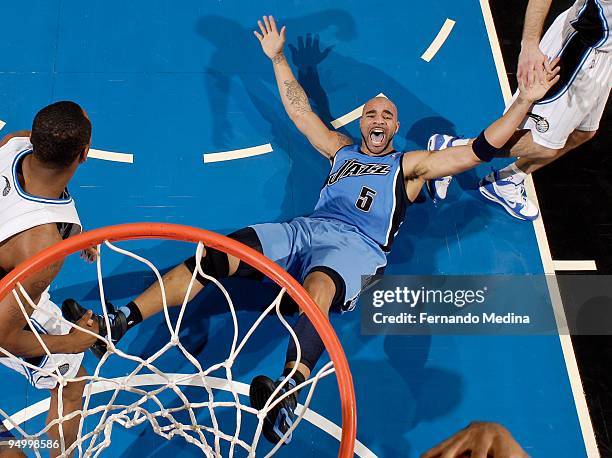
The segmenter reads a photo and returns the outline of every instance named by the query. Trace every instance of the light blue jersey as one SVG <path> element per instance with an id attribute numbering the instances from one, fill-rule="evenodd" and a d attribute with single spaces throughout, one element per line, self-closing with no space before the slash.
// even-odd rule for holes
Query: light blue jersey
<path id="1" fill-rule="evenodd" d="M 361 152 L 358 145 L 349 145 L 339 150 L 336 155 L 328 178 L 321 192 L 319 200 L 311 217 L 333 219 L 354 226 L 362 233 L 374 241 L 385 251 L 389 251 L 394 238 L 404 218 L 408 200 L 406 196 L 402 168 L 403 153 L 394 152 L 381 156 L 369 156 Z"/>
<path id="2" fill-rule="evenodd" d="M 319 271 L 328 274 L 335 282 L 336 292 L 332 306 L 343 311 L 352 310 L 363 286 L 374 275 L 383 273 L 386 263 L 386 255 L 403 220 L 408 201 L 405 190 L 402 168 L 402 153 L 393 152 L 384 156 L 369 156 L 360 152 L 358 145 L 351 145 L 341 149 L 336 155 L 329 175 L 314 211 L 309 217 L 298 217 L 288 222 L 259 224 L 253 226 L 264 254 L 290 273 L 302 283 L 311 272 Z"/>

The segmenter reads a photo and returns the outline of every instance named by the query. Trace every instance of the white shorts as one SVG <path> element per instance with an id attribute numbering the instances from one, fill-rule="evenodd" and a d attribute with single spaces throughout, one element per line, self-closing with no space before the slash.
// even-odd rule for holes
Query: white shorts
<path id="1" fill-rule="evenodd" d="M 77 354 L 56 354 L 35 358 L 30 358 L 25 361 L 41 369 L 35 370 L 22 363 L 23 359 L 16 360 L 8 357 L 0 357 L 0 363 L 22 374 L 35 387 L 39 389 L 53 389 L 57 384 L 56 378 L 48 373 L 58 371 L 67 379 L 76 377 L 82 361 L 84 353 Z M 60 308 L 50 300 L 49 294 L 45 290 L 36 309 L 32 314 L 30 318 L 37 331 L 42 334 L 59 335 L 67 334 L 70 330 L 70 326 L 63 320 Z"/>
<path id="2" fill-rule="evenodd" d="M 553 149 L 560 149 L 564 147 L 568 137 L 575 130 L 596 131 L 605 108 L 612 83 L 612 56 L 608 53 L 581 44 L 575 31 L 563 39 L 568 11 L 558 16 L 542 38 L 540 48 L 544 54 L 550 57 L 561 56 L 562 80 L 550 90 L 546 97 L 533 107 L 530 114 L 522 125 L 522 129 L 530 129 L 534 140 L 537 144 Z M 514 95 L 512 102 L 517 97 L 518 91 Z"/>

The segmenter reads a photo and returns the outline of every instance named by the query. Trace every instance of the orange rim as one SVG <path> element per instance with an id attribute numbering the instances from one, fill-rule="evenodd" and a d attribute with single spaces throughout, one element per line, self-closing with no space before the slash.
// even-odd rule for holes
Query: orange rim
<path id="1" fill-rule="evenodd" d="M 79 234 L 46 249 L 29 259 L 23 262 L 5 276 L 0 282 L 0 301 L 17 286 L 18 282 L 41 270 L 46 266 L 82 249 L 106 242 L 139 239 L 167 239 L 194 242 L 201 242 L 205 245 L 225 252 L 240 259 L 257 269 L 286 290 L 290 297 L 299 304 L 317 330 L 334 365 L 337 378 L 342 408 L 342 433 L 338 457 L 345 458 L 353 456 L 356 436 L 356 403 L 352 377 L 347 360 L 339 340 L 329 321 L 320 311 L 315 303 L 301 285 L 290 275 L 276 264 L 258 252 L 232 239 L 210 231 L 182 225 L 162 223 L 131 223 L 101 228 Z"/>

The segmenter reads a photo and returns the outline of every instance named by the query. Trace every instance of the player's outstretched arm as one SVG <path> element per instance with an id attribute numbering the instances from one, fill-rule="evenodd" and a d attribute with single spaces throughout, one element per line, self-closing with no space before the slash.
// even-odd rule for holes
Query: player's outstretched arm
<path id="1" fill-rule="evenodd" d="M 260 31 L 253 31 L 259 41 L 266 56 L 271 59 L 278 87 L 285 110 L 298 129 L 321 154 L 328 158 L 332 158 L 341 147 L 354 143 L 352 140 L 338 132 L 330 130 L 312 110 L 305 91 L 296 79 L 283 53 L 286 36 L 286 29 L 284 25 L 279 32 L 273 16 L 264 16 L 258 23 Z"/>
<path id="2" fill-rule="evenodd" d="M 41 356 L 47 354 L 35 334 L 31 332 L 23 313 L 14 295 L 10 293 L 0 301 L 0 346 L 14 355 L 26 358 Z M 43 225 L 22 234 L 15 242 L 14 249 L 16 264 L 30 257 L 45 248 L 61 240 L 58 234 L 54 234 Z M 73 329 L 66 335 L 54 335 L 40 334 L 41 338 L 51 353 L 79 353 L 90 347 L 97 339 L 89 334 Z M 56 262 L 25 280 L 22 285 L 30 298 L 36 305 L 43 293 L 53 280 L 61 268 L 62 262 Z M 91 310 L 75 324 L 98 334 L 97 323 L 91 319 L 92 314 Z M 19 293 L 22 302 L 27 312 L 30 308 L 29 302 Z"/>
<path id="3" fill-rule="evenodd" d="M 526 85 L 534 72 L 541 81 L 545 78 L 545 69 L 547 58 L 539 48 L 539 44 L 545 19 L 551 6 L 551 0 L 530 0 L 528 4 L 526 12 L 521 44 L 521 50 L 518 61 L 517 68 L 517 79 L 522 81 Z"/>
<path id="4" fill-rule="evenodd" d="M 496 157 L 503 155 L 503 147 L 510 139 L 522 122 L 535 101 L 542 99 L 546 93 L 559 79 L 558 59 L 547 64 L 546 78 L 541 82 L 533 72 L 527 85 L 519 80 L 519 94 L 517 98 L 503 116 L 494 122 L 487 128 L 469 145 L 452 147 L 439 151 L 421 151 L 405 154 L 403 161 L 404 174 L 407 180 L 419 179 L 427 180 L 450 175 L 454 175 L 470 169 L 485 161 L 489 161 Z"/>

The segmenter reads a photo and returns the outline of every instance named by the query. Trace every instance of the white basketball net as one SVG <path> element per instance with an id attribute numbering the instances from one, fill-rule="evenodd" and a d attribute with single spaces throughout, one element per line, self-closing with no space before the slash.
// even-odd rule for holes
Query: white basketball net
<path id="1" fill-rule="evenodd" d="M 255 456 L 265 415 L 286 397 L 309 385 L 305 403 L 296 409 L 297 418 L 282 440 L 266 456 L 272 456 L 301 421 L 307 410 L 318 381 L 336 371 L 331 360 L 308 380 L 279 397 L 279 391 L 287 386 L 287 379 L 278 387 L 260 412 L 242 403 L 232 371 L 234 362 L 262 320 L 273 310 L 296 344 L 297 350 L 297 361 L 301 361 L 301 349 L 295 333 L 280 311 L 281 300 L 285 292 L 284 288 L 240 340 L 238 322 L 233 302 L 228 292 L 219 281 L 202 272 L 200 264 L 204 246 L 199 242 L 196 251 L 198 273 L 216 285 L 225 296 L 233 324 L 233 339 L 227 358 L 206 368 L 182 345 L 179 333 L 184 314 L 196 276 L 194 271 L 175 325 L 171 323 L 164 287 L 159 271 L 150 261 L 131 252 L 120 248 L 106 241 L 104 245 L 116 252 L 130 257 L 148 266 L 154 273 L 161 288 L 165 321 L 171 336 L 170 341 L 154 354 L 145 359 L 129 354 L 114 346 L 108 334 L 104 340 L 109 349 L 97 365 L 94 374 L 70 379 L 65 377 L 57 369 L 53 372 L 33 366 L 0 347 L 1 353 L 28 368 L 55 379 L 59 388 L 57 419 L 38 432 L 30 433 L 23 430 L 17 415 L 11 416 L 0 408 L 5 428 L 33 443 L 46 439 L 45 433 L 54 426 L 59 427 L 61 456 L 68 456 L 71 452 L 86 457 L 98 457 L 110 446 L 113 429 L 117 423 L 127 429 L 148 422 L 155 433 L 169 440 L 178 436 L 197 447 L 208 457 L 222 457 L 222 442 L 226 451 L 229 447 L 228 457 L 234 456 L 237 447 L 247 452 L 249 456 Z M 176 348 L 192 364 L 194 371 L 190 374 L 166 374 L 155 366 L 156 361 L 171 348 Z M 63 387 L 69 382 L 87 380 L 82 410 L 65 414 L 62 399 Z M 134 362 L 137 366 L 128 376 L 117 378 L 105 378 L 100 372 L 111 354 Z M 17 288 L 32 309 L 38 309 L 19 283 L 13 293 L 29 326 L 47 355 L 51 355 L 27 313 Z M 230 433 L 221 431 L 215 413 L 217 409 L 235 408 L 235 425 Z M 80 415 L 79 433 L 76 442 L 69 446 L 64 439 L 63 422 Z M 97 272 L 100 298 L 107 329 L 110 329 L 103 283 L 101 245 L 98 249 Z M 240 437 L 244 413 L 257 416 L 257 428 L 251 440 L 247 441 Z M 191 402 L 180 389 L 182 385 L 203 387 L 209 398 L 204 402 Z M 173 393 L 182 406 L 166 408 L 158 397 L 169 390 Z M 107 391 L 112 393 L 108 404 L 90 407 L 92 395 Z M 130 404 L 117 404 L 117 398 L 122 391 L 137 395 L 138 399 Z M 203 408 L 209 412 L 210 425 L 198 424 L 197 415 Z M 215 391 L 231 392 L 232 401 L 215 401 Z M 85 419 L 91 425 L 92 415 L 100 415 L 93 430 L 85 431 Z M 176 418 L 179 413 L 188 414 L 189 422 L 181 422 Z M 225 370 L 225 379 L 211 376 L 212 372 Z M 139 372 L 148 370 L 145 389 L 139 381 L 145 376 Z M 89 330 L 67 323 L 72 327 L 91 334 Z M 40 450 L 34 447 L 35 456 L 41 457 Z M 157 405 L 157 410 L 146 410 L 152 404 Z M 55 319 L 66 322 L 59 312 Z M 294 376 L 295 367 L 289 376 Z"/>

